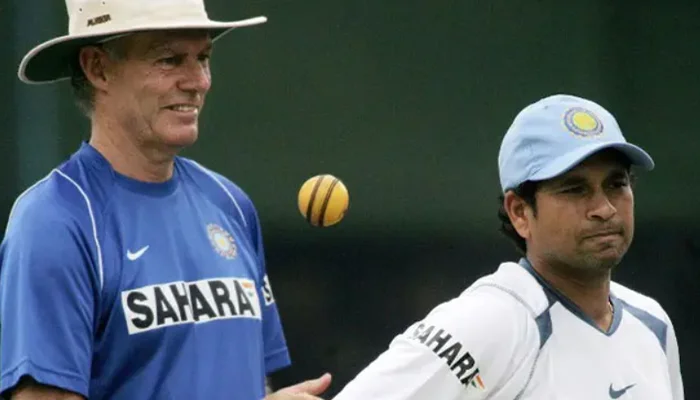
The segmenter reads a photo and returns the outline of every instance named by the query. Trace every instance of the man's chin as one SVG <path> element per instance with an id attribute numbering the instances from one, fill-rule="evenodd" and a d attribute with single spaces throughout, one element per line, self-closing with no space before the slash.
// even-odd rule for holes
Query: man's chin
<path id="1" fill-rule="evenodd" d="M 585 269 L 592 271 L 596 271 L 603 272 L 610 271 L 618 265 L 624 256 L 625 252 L 620 249 L 609 248 L 597 253 L 588 255 L 584 260 Z"/>
<path id="2" fill-rule="evenodd" d="M 160 137 L 162 144 L 175 149 L 180 149 L 188 147 L 194 144 L 198 138 L 198 129 L 195 127 L 185 127 L 177 129 L 171 129 L 163 133 Z"/>

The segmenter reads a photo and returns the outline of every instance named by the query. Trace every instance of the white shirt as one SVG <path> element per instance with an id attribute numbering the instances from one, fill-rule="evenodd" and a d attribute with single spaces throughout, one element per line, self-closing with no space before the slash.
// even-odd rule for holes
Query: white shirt
<path id="1" fill-rule="evenodd" d="M 631 400 L 684 400 L 676 337 L 669 317 L 656 301 L 616 283 L 611 283 L 611 299 L 614 308 L 613 321 L 609 330 L 603 331 L 574 304 L 546 283 L 524 259 L 520 264 L 510 262 L 501 264 L 497 271 L 476 281 L 458 297 L 436 307 L 422 320 L 415 323 L 393 340 L 388 348 L 341 391 L 333 400 L 465 400 L 490 399 L 547 400 L 551 399 L 574 400 L 610 399 Z"/>

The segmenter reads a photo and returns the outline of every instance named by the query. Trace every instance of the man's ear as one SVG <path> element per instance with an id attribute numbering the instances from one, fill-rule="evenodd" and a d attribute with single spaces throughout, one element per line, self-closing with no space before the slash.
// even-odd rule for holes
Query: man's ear
<path id="1" fill-rule="evenodd" d="M 532 218 L 534 218 L 534 214 L 530 206 L 520 197 L 510 190 L 504 194 L 504 201 L 503 206 L 515 230 L 523 239 L 528 240 L 530 236 L 531 222 Z"/>
<path id="2" fill-rule="evenodd" d="M 88 81 L 98 90 L 106 90 L 108 85 L 108 66 L 111 61 L 107 53 L 102 49 L 97 46 L 87 46 L 80 49 L 79 56 L 79 63 L 82 70 Z"/>

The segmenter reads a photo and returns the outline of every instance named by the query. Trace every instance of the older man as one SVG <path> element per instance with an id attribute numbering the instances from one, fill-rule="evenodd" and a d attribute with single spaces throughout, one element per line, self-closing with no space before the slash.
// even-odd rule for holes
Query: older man
<path id="1" fill-rule="evenodd" d="M 263 399 L 266 375 L 291 363 L 266 270 L 260 225 L 255 208 L 246 194 L 231 181 L 195 162 L 178 156 L 178 152 L 197 141 L 199 116 L 211 85 L 210 61 L 213 41 L 232 29 L 266 22 L 264 16 L 236 22 L 211 22 L 201 0 L 68 0 L 69 34 L 38 45 L 25 56 L 18 71 L 21 81 L 41 84 L 70 78 L 79 104 L 91 120 L 91 137 L 68 159 L 16 199 L 0 251 L 1 392 L 11 399 Z M 329 374 L 267 396 L 271 400 L 315 398 L 331 384 Z"/>

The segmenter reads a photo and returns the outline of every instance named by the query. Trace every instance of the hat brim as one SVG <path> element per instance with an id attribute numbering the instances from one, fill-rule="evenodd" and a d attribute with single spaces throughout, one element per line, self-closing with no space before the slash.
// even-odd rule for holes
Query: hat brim
<path id="1" fill-rule="evenodd" d="M 646 170 L 652 170 L 655 165 L 653 160 L 650 155 L 638 146 L 628 143 L 602 142 L 584 146 L 565 154 L 559 156 L 546 166 L 531 176 L 528 180 L 536 181 L 540 181 L 554 178 L 569 171 L 586 159 L 592 155 L 604 149 L 615 149 L 626 155 L 632 164 Z"/>
<path id="2" fill-rule="evenodd" d="M 97 34 L 91 33 L 80 35 L 66 35 L 49 40 L 35 47 L 26 54 L 19 65 L 18 74 L 20 80 L 29 84 L 44 84 L 69 79 L 72 73 L 71 66 L 74 62 L 80 48 L 87 45 L 94 44 L 113 36 L 143 31 L 166 30 L 206 30 L 210 32 L 213 41 L 234 29 L 244 27 L 256 25 L 266 22 L 268 18 L 260 16 L 239 21 L 225 22 L 207 20 L 185 21 L 174 21 L 170 23 L 160 23 L 156 26 L 151 25 L 135 26 Z"/>

